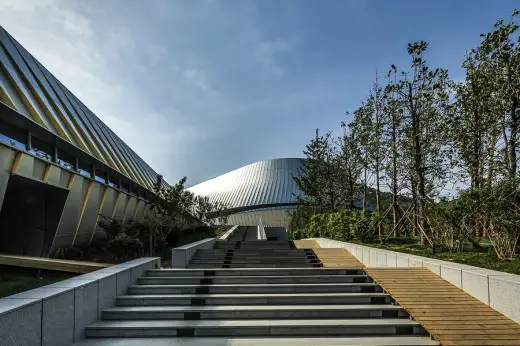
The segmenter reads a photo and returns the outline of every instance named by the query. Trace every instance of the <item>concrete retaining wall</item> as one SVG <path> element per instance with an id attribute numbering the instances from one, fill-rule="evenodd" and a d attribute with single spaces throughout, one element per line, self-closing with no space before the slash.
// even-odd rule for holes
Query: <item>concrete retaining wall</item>
<path id="1" fill-rule="evenodd" d="M 101 318 L 101 314 L 104 309 L 115 306 L 117 295 L 125 294 L 128 286 L 135 283 L 138 277 L 143 276 L 146 270 L 160 268 L 160 258 L 141 258 L 52 284 L 28 291 L 13 295 L 0 299 L 0 344 L 4 346 L 13 345 L 31 345 L 68 346 L 75 342 L 84 338 L 84 331 L 86 326 Z"/>
<path id="2" fill-rule="evenodd" d="M 190 261 L 193 256 L 198 249 L 212 249 L 217 239 L 218 238 L 208 238 L 203 240 L 172 249 L 172 259 L 171 268 L 186 268 Z"/>
<path id="3" fill-rule="evenodd" d="M 318 242 L 322 248 L 345 248 L 367 267 L 426 267 L 443 278 L 516 322 L 520 324 L 520 276 L 473 266 L 445 261 L 364 246 L 356 244 L 332 240 L 325 238 L 309 238 Z"/>

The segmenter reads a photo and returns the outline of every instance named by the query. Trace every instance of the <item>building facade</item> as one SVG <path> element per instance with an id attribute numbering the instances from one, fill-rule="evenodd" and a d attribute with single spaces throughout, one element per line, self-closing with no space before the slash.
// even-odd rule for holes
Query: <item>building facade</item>
<path id="1" fill-rule="evenodd" d="M 87 244 L 103 233 L 98 225 L 99 218 L 105 216 L 122 220 L 143 218 L 148 200 L 158 174 L 92 112 L 6 31 L 0 27 L 0 252 L 34 256 L 48 256 L 60 247 Z"/>
<path id="2" fill-rule="evenodd" d="M 296 208 L 297 197 L 302 195 L 295 182 L 293 177 L 300 176 L 302 159 L 298 158 L 282 158 L 253 163 L 188 188 L 195 195 L 207 196 L 211 202 L 220 202 L 226 205 L 225 213 L 228 217 L 227 224 L 254 225 L 261 224 L 274 227 L 288 227 L 291 217 L 291 211 Z"/>

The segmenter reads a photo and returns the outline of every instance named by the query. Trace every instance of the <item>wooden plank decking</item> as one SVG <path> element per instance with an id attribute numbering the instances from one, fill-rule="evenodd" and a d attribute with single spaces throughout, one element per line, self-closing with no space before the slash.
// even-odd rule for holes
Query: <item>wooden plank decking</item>
<path id="1" fill-rule="evenodd" d="M 401 306 L 430 333 L 443 346 L 462 345 L 474 346 L 489 345 L 520 345 L 520 325 L 496 311 L 489 306 L 448 282 L 426 268 L 365 268 L 366 272 Z M 325 267 L 364 267 L 352 254 L 343 248 L 320 248 L 318 243 L 313 240 L 294 241 L 296 248 L 312 248 Z"/>
<path id="2" fill-rule="evenodd" d="M 324 267 L 339 267 L 360 268 L 364 268 L 364 265 L 359 261 L 349 252 L 344 248 L 321 248 L 319 244 L 314 240 L 295 240 L 294 243 L 296 248 L 305 249 L 312 249 L 316 255 L 320 260 Z"/>
<path id="3" fill-rule="evenodd" d="M 442 345 L 520 345 L 520 325 L 509 319 L 482 302 L 441 278 L 426 268 L 366 268 L 367 273 L 387 292 Z"/>
<path id="4" fill-rule="evenodd" d="M 293 241 L 296 248 L 301 249 L 309 249 L 320 248 L 320 245 L 314 240 L 295 240 Z"/>
<path id="5" fill-rule="evenodd" d="M 110 266 L 112 265 L 110 264 L 91 262 L 77 261 L 57 259 L 42 258 L 38 257 L 22 256 L 0 254 L 0 265 L 4 265 L 24 267 L 68 272 L 79 273 L 87 273 Z"/>

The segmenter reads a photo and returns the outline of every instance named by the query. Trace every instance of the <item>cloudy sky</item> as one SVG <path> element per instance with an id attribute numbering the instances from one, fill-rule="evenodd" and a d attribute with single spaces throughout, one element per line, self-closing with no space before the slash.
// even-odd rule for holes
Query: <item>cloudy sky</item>
<path id="1" fill-rule="evenodd" d="M 16 38 L 142 157 L 171 183 L 186 175 L 190 185 L 255 161 L 279 157 L 298 157 L 318 126 L 323 131 L 338 129 L 346 111 L 353 110 L 367 95 L 376 70 L 385 73 L 392 62 L 401 67 L 407 65 L 406 44 L 415 40 L 425 40 L 431 43 L 427 58 L 431 66 L 449 68 L 452 78 L 464 78 L 460 67 L 465 51 L 478 43 L 480 33 L 491 29 L 494 20 L 509 16 L 517 1 L 468 1 L 258 0 L 87 0 L 0 0 L 0 24 Z"/>

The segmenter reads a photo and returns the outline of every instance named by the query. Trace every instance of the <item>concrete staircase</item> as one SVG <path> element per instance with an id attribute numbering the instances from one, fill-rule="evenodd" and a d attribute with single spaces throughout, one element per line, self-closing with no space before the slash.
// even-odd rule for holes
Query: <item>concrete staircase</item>
<path id="1" fill-rule="evenodd" d="M 236 345 L 274 345 L 290 345 L 294 344 L 319 345 L 436 345 L 418 323 L 412 320 L 402 308 L 393 304 L 393 300 L 361 269 L 313 267 L 320 264 L 313 254 L 307 251 L 294 249 L 289 241 L 217 241 L 213 250 L 198 250 L 187 269 L 172 269 L 150 270 L 133 285 L 129 287 L 126 295 L 119 296 L 115 307 L 103 311 L 102 319 L 86 328 L 86 338 L 140 338 L 170 337 L 171 345 L 185 345 L 186 340 L 198 340 L 192 345 L 235 345 L 224 340 L 233 340 L 237 337 L 245 338 Z"/>
<path id="2" fill-rule="evenodd" d="M 277 268 L 290 267 L 294 268 L 303 267 L 321 267 L 321 264 L 315 255 L 312 250 L 296 249 L 291 241 L 276 241 L 254 240 L 252 241 L 217 241 L 213 249 L 197 250 L 194 256 L 188 266 L 188 268 Z"/>

